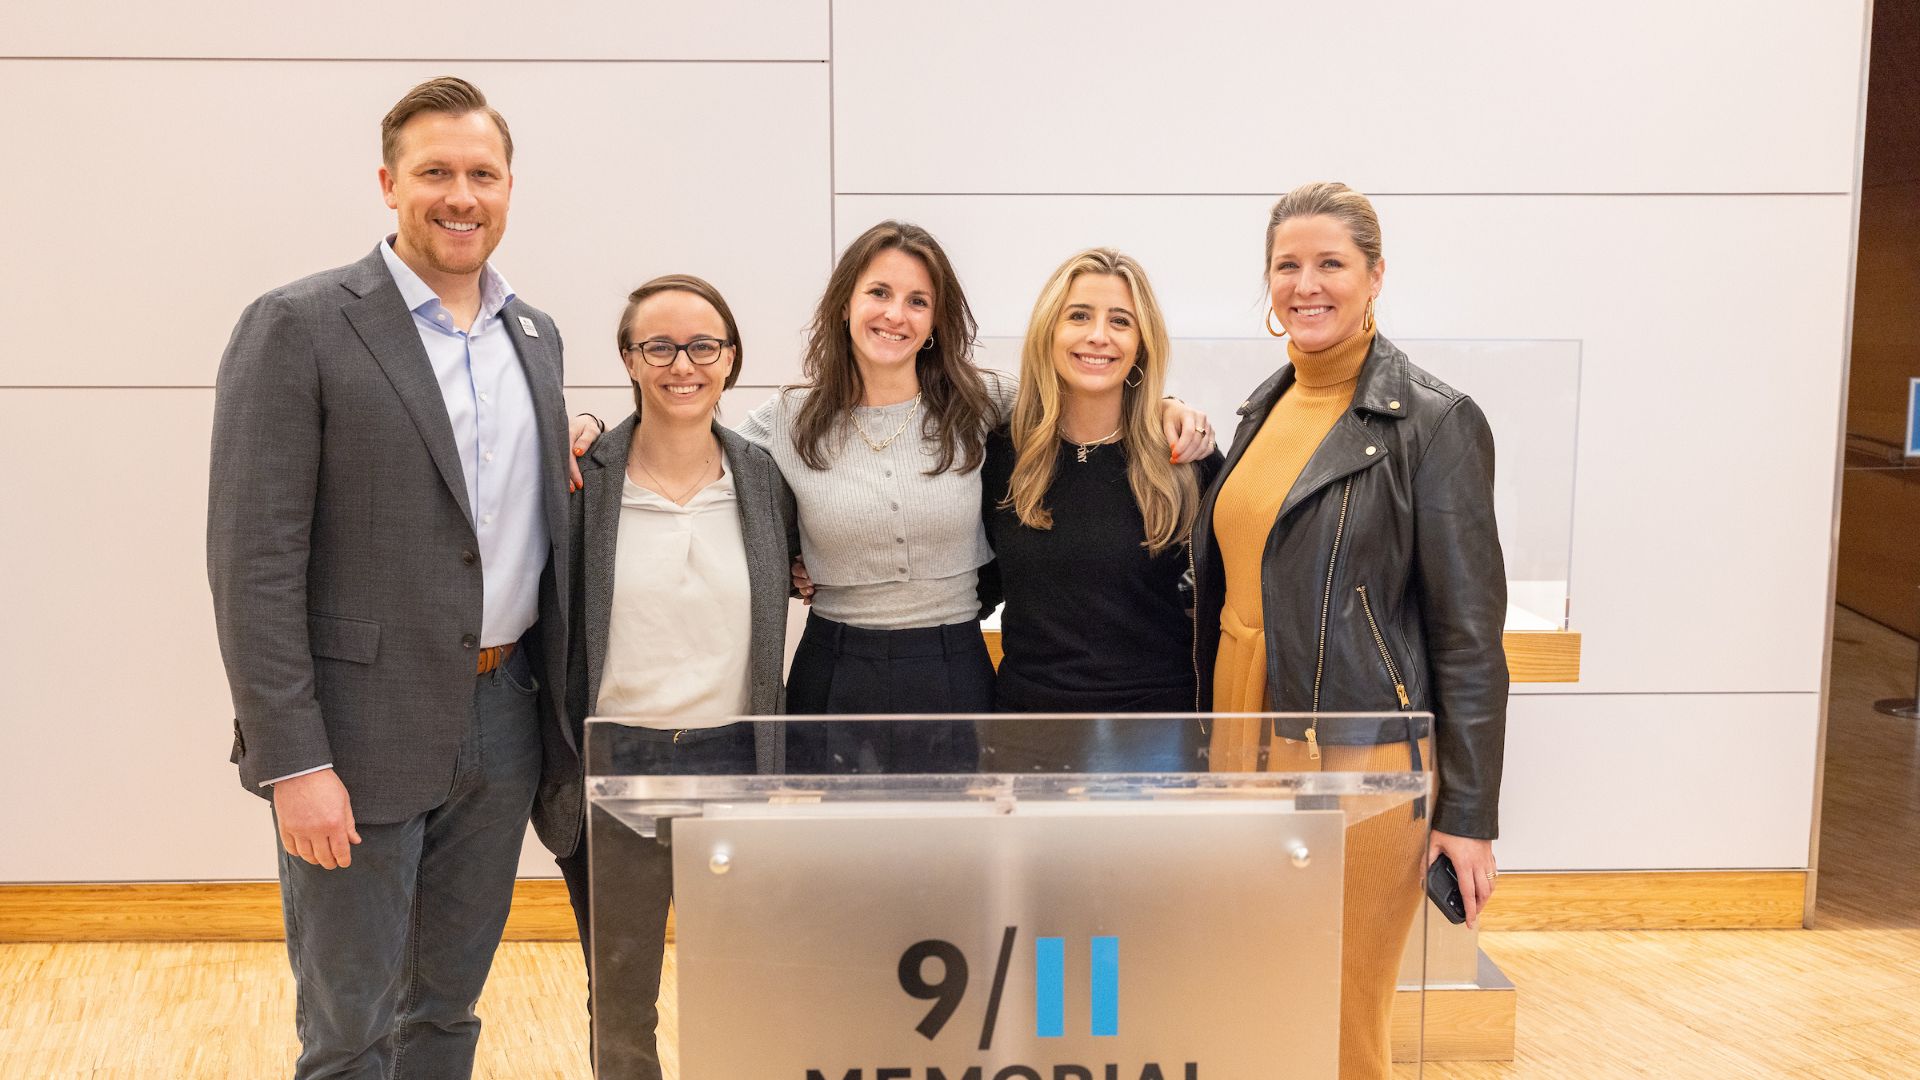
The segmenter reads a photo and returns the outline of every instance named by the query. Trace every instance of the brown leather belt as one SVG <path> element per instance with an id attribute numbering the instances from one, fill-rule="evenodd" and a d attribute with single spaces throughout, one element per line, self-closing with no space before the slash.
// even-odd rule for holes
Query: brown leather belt
<path id="1" fill-rule="evenodd" d="M 481 649 L 477 655 L 476 674 L 486 674 L 503 665 L 516 647 L 516 642 Z"/>

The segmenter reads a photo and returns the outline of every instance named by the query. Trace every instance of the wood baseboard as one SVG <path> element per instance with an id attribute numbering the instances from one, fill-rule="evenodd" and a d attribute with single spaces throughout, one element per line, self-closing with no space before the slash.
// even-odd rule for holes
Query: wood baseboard
<path id="1" fill-rule="evenodd" d="M 1496 897 L 1481 924 L 1483 930 L 1522 930 L 1785 929 L 1802 927 L 1805 917 L 1805 870 L 1731 870 L 1715 871 L 1518 872 L 1500 875 Z"/>
<path id="2" fill-rule="evenodd" d="M 270 881 L 235 882 L 96 883 L 0 885 L 0 943 L 49 942 L 87 942 L 275 941 L 284 939 L 278 882 Z M 577 939 L 575 924 L 563 881 L 549 879 L 523 879 L 518 882 L 504 938 L 515 941 L 557 941 Z"/>
<path id="3" fill-rule="evenodd" d="M 1519 872 L 1502 875 L 1498 898 L 1481 923 L 1485 930 L 1707 929 L 1797 928 L 1803 924 L 1805 872 L 1799 870 L 1568 873 Z M 275 882 L 203 882 L 191 883 L 0 884 L 0 943 L 143 941 L 268 941 L 282 938 L 279 890 Z M 576 939 L 575 925 L 563 882 L 553 879 L 519 880 L 505 938 L 514 941 L 562 941 Z"/>

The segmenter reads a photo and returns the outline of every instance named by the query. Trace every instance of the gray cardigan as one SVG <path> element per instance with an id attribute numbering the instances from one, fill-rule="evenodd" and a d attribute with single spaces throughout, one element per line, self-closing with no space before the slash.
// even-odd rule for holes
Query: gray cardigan
<path id="1" fill-rule="evenodd" d="M 625 465 L 639 417 L 633 415 L 607 431 L 579 461 L 584 488 L 570 499 L 570 643 L 565 700 L 568 721 L 584 747 L 583 725 L 598 698 L 605 660 L 614 592 L 615 561 Z M 717 423 L 713 426 L 733 475 L 748 566 L 752 612 L 750 645 L 751 713 L 760 715 L 781 713 L 785 705 L 783 674 L 789 593 L 791 588 L 789 538 L 793 513 L 792 497 L 768 453 Z M 757 766 L 762 773 L 779 773 L 784 767 L 784 732 L 781 726 L 761 724 L 755 732 Z"/>

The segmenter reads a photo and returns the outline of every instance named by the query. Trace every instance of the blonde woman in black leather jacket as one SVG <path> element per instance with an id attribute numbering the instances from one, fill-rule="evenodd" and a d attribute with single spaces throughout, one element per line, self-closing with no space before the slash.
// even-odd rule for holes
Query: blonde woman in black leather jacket
<path id="1" fill-rule="evenodd" d="M 1342 1080 L 1389 1075 L 1387 1024 L 1397 968 L 1420 896 L 1423 866 L 1444 851 L 1456 867 L 1471 922 L 1491 895 L 1508 682 L 1502 639 L 1507 587 L 1493 508 L 1493 442 L 1486 420 L 1472 400 L 1417 367 L 1374 327 L 1373 304 L 1385 277 L 1378 220 L 1367 197 L 1335 182 L 1298 187 L 1275 204 L 1268 227 L 1269 332 L 1288 337 L 1289 362 L 1246 401 L 1223 475 L 1203 501 L 1195 536 L 1201 682 L 1215 711 L 1298 711 L 1309 718 L 1265 731 L 1259 723 L 1222 721 L 1212 741 L 1216 767 L 1232 769 L 1383 771 L 1434 766 L 1439 774 L 1428 847 L 1424 805 L 1355 825 L 1348 837 L 1341 1046 Z M 1361 724 L 1317 720 L 1334 711 L 1401 715 Z M 1410 713 L 1433 712 L 1433 731 Z"/>

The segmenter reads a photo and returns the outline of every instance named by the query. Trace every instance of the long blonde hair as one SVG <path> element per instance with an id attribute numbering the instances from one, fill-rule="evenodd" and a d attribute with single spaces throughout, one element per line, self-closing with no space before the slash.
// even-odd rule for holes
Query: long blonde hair
<path id="1" fill-rule="evenodd" d="M 999 505 L 1013 508 L 1023 526 L 1050 530 L 1053 516 L 1044 501 L 1053 481 L 1059 452 L 1062 389 L 1053 361 L 1053 339 L 1073 281 L 1082 274 L 1118 275 L 1129 287 L 1133 297 L 1140 342 L 1130 377 L 1139 376 L 1122 389 L 1122 429 L 1126 448 L 1129 487 L 1145 522 L 1143 545 L 1154 556 L 1187 539 L 1198 509 L 1199 491 L 1192 465 L 1172 465 L 1159 410 L 1171 346 L 1162 313 L 1143 268 L 1132 257 L 1110 248 L 1090 248 L 1069 258 L 1049 278 L 1034 306 L 1023 345 L 1018 392 L 1009 430 L 1016 455 L 1008 492 Z"/>

